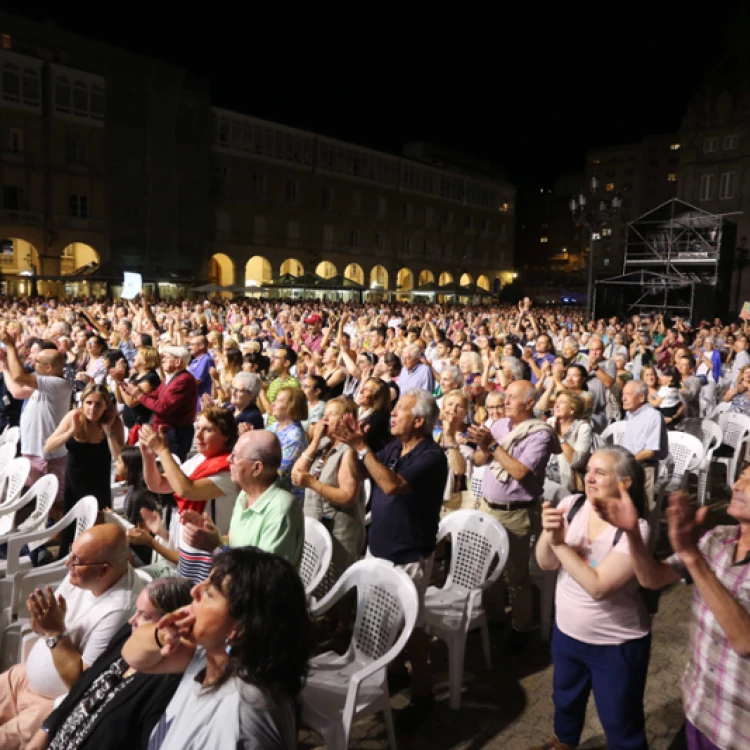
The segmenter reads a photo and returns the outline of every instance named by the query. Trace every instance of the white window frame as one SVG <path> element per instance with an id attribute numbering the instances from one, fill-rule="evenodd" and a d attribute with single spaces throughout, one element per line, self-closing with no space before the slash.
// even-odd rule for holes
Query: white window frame
<path id="1" fill-rule="evenodd" d="M 719 137 L 708 137 L 704 139 L 703 146 L 703 153 L 711 153 L 715 152 L 719 150 Z"/>
<path id="2" fill-rule="evenodd" d="M 736 196 L 737 178 L 737 172 L 725 172 L 720 175 L 719 199 L 724 200 L 732 199 Z"/>
<path id="3" fill-rule="evenodd" d="M 699 187 L 699 201 L 703 202 L 712 200 L 713 194 L 714 174 L 705 174 L 700 176 Z"/>
<path id="4" fill-rule="evenodd" d="M 722 145 L 723 150 L 735 150 L 738 148 L 739 138 L 739 134 L 733 134 L 729 135 L 724 135 Z"/>

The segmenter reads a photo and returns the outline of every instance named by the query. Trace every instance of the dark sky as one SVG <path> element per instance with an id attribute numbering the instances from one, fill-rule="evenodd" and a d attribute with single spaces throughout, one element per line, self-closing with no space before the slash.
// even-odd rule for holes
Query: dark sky
<path id="1" fill-rule="evenodd" d="M 51 17 L 59 27 L 178 64 L 211 79 L 214 104 L 396 153 L 406 140 L 425 140 L 496 162 L 519 184 L 549 184 L 560 172 L 581 168 L 587 147 L 637 140 L 645 134 L 675 131 L 694 87 L 720 54 L 724 29 L 742 0 L 691 1 L 601 2 L 568 4 L 570 13 L 548 10 L 549 2 L 465 6 L 450 4 L 451 15 L 440 15 L 440 5 L 427 6 L 420 12 L 369 4 L 312 6 L 309 18 L 288 4 L 282 14 L 270 16 L 253 4 L 202 4 L 200 15 L 162 16 L 161 3 L 114 5 L 118 17 L 92 16 L 91 5 L 62 3 L 1 3 L 2 9 L 39 20 Z M 212 6 L 218 15 L 209 19 Z"/>

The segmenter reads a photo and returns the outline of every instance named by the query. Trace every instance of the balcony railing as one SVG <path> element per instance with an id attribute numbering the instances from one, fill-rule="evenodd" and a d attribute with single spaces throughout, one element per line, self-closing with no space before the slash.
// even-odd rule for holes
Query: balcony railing
<path id="1" fill-rule="evenodd" d="M 8 209 L 0 210 L 0 222 L 10 224 L 20 224 L 30 226 L 38 226 L 43 223 L 44 217 L 42 213 L 20 210 Z"/>

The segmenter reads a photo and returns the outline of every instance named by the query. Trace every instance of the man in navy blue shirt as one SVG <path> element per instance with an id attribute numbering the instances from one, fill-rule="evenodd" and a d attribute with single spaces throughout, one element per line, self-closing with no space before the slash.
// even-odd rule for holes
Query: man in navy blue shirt
<path id="1" fill-rule="evenodd" d="M 368 555 L 382 559 L 402 568 L 413 580 L 420 597 L 420 607 L 430 579 L 442 500 L 448 474 L 447 458 L 443 450 L 432 440 L 432 433 L 439 411 L 433 395 L 421 388 L 411 388 L 402 395 L 391 416 L 391 433 L 394 439 L 376 454 L 369 449 L 363 429 L 352 416 L 347 414 L 337 430 L 337 436 L 354 450 L 372 480 L 371 513 Z M 433 706 L 427 675 L 428 639 L 418 620 L 407 648 L 412 667 L 411 680 L 411 703 L 399 714 L 398 727 L 404 731 L 415 731 L 425 720 Z"/>

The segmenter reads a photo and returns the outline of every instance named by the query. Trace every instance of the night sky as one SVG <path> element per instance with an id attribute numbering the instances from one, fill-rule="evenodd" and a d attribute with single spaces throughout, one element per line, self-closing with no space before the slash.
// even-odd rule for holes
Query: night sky
<path id="1" fill-rule="evenodd" d="M 273 17 L 253 4 L 202 4 L 200 15 L 162 16 L 159 3 L 109 6 L 118 16 L 92 16 L 89 4 L 48 3 L 0 3 L 2 9 L 38 20 L 50 17 L 61 28 L 177 64 L 212 79 L 213 104 L 399 154 L 403 141 L 425 140 L 495 162 L 508 170 L 512 180 L 522 186 L 549 185 L 559 173 L 582 168 L 587 147 L 639 140 L 644 134 L 675 131 L 692 92 L 720 55 L 725 29 L 742 1 L 629 3 L 621 2 L 569 3 L 570 13 L 548 11 L 548 3 L 527 3 L 524 10 L 508 10 L 509 3 L 467 7 L 464 12 L 441 16 L 437 4 L 421 12 L 371 4 L 311 6 L 309 18 L 291 6 Z"/>

